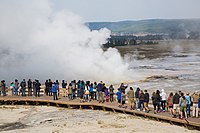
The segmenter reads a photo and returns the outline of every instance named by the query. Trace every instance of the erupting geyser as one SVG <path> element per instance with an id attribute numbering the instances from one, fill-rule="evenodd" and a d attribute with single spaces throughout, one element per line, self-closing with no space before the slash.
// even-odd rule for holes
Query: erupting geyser
<path id="1" fill-rule="evenodd" d="M 107 82 L 118 82 L 130 79 L 128 65 L 122 58 L 116 49 L 111 48 L 104 52 L 101 47 L 103 43 L 105 43 L 107 39 L 110 35 L 110 31 L 106 29 L 102 29 L 98 31 L 91 31 L 84 23 L 80 17 L 68 11 L 54 11 L 51 7 L 51 2 L 43 0 L 39 2 L 34 0 L 29 1 L 23 0 L 16 1 L 2 0 L 0 7 L 0 48 L 0 68 L 1 78 L 8 80 L 12 80 L 16 78 L 22 79 L 23 78 L 31 78 L 46 79 L 50 78 L 55 79 L 62 79 L 69 80 L 73 79 L 96 80 L 103 80 Z"/>

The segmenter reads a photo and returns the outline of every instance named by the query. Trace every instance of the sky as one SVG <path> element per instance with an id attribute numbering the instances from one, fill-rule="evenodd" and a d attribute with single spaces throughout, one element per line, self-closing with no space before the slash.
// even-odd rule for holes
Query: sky
<path id="1" fill-rule="evenodd" d="M 51 0 L 52 2 L 53 8 L 57 10 L 68 10 L 80 16 L 86 21 L 99 21 L 103 22 L 108 21 L 116 21 L 131 20 L 152 19 L 175 19 L 196 18 L 200 18 L 200 10 L 199 6 L 200 4 L 200 0 Z"/>

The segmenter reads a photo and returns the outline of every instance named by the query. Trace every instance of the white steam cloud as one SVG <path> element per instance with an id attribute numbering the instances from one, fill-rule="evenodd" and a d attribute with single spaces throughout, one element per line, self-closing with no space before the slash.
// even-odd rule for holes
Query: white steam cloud
<path id="1" fill-rule="evenodd" d="M 1 0 L 0 3 L 0 53 L 0 78 L 3 79 L 10 80 L 26 78 L 39 79 L 44 80 L 49 78 L 62 80 L 60 79 L 70 80 L 74 79 L 95 80 L 103 80 L 107 82 L 119 82 L 127 80 L 130 80 L 128 65 L 122 58 L 116 49 L 111 48 L 106 51 L 101 50 L 102 45 L 110 35 L 110 31 L 106 29 L 102 29 L 98 31 L 90 31 L 90 29 L 84 25 L 84 23 L 80 17 L 68 11 L 62 11 L 56 12 L 51 7 L 51 2 L 47 0 L 38 1 L 36 0 Z"/>

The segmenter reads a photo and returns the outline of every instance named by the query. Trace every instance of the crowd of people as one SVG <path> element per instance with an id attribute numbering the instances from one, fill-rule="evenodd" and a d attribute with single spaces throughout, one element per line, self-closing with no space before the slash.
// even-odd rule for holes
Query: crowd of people
<path id="1" fill-rule="evenodd" d="M 131 110 L 146 111 L 148 114 L 151 109 L 148 107 L 150 102 L 153 108 L 154 114 L 162 112 L 169 111 L 173 117 L 178 117 L 181 119 L 191 117 L 191 107 L 193 112 L 192 117 L 199 117 L 200 99 L 200 95 L 198 91 L 197 91 L 192 94 L 186 93 L 186 95 L 180 91 L 175 93 L 171 92 L 167 95 L 164 89 L 153 92 L 151 98 L 147 90 L 142 91 L 139 87 L 133 88 L 134 87 L 129 87 L 123 83 L 116 89 L 111 85 L 107 88 L 106 84 L 101 81 L 99 83 L 95 82 L 93 83 L 89 81 L 85 81 L 81 80 L 78 81 L 74 80 L 68 83 L 63 79 L 61 85 L 57 79 L 54 83 L 51 79 L 47 79 L 44 85 L 45 86 L 44 91 L 44 95 L 53 97 L 53 100 L 58 100 L 61 93 L 63 97 L 67 97 L 68 100 L 78 99 L 82 102 L 98 101 L 100 103 L 109 102 L 113 102 L 117 101 L 120 108 L 126 108 L 129 106 Z M 34 80 L 33 82 L 30 78 L 27 82 L 24 78 L 20 83 L 16 78 L 15 81 L 11 83 L 9 87 L 6 86 L 5 80 L 2 80 L 0 86 L 0 96 L 7 96 L 6 91 L 7 92 L 6 88 L 10 88 L 12 96 L 16 95 L 17 96 L 21 95 L 22 96 L 27 96 L 26 93 L 27 92 L 29 97 L 30 96 L 40 97 L 41 88 L 41 84 L 39 80 Z M 62 93 L 61 91 L 60 87 L 62 89 Z M 128 105 L 127 103 L 128 100 Z"/>

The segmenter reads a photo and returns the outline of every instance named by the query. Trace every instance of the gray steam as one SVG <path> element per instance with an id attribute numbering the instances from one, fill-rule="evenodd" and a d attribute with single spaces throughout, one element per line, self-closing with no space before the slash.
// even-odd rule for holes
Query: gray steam
<path id="1" fill-rule="evenodd" d="M 106 42 L 107 39 L 110 35 L 110 31 L 106 29 L 102 29 L 98 31 L 90 31 L 90 29 L 84 25 L 84 23 L 80 17 L 68 11 L 55 12 L 51 7 L 51 3 L 47 0 L 38 1 L 34 0 L 1 0 L 0 9 L 0 63 L 0 78 L 3 79 L 10 80 L 26 78 L 30 78 L 34 79 L 37 78 L 42 80 L 50 78 L 55 79 L 61 79 L 70 80 L 74 79 L 95 80 L 103 80 L 107 82 L 118 82 L 126 80 L 130 80 L 130 76 L 127 63 L 122 58 L 116 49 L 111 48 L 106 51 L 101 50 L 102 44 Z"/>

